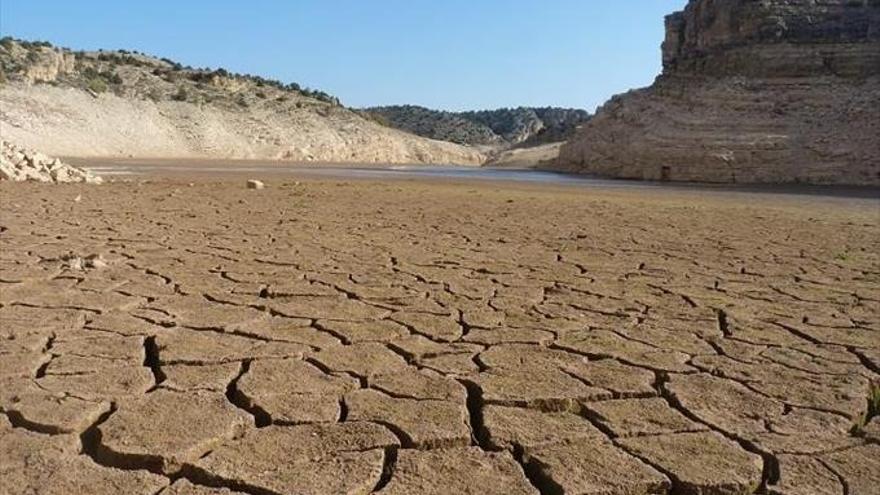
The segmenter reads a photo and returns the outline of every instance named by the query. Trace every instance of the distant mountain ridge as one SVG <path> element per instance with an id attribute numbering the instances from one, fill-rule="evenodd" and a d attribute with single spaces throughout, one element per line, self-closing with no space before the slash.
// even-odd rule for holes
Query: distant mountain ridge
<path id="1" fill-rule="evenodd" d="M 385 125 L 428 138 L 469 145 L 508 145 L 530 146 L 564 141 L 573 134 L 578 126 L 588 121 L 591 116 L 586 110 L 549 107 L 538 108 L 532 107 L 505 108 L 493 110 L 458 112 L 435 110 L 413 105 L 399 105 L 367 108 L 361 111 Z"/>

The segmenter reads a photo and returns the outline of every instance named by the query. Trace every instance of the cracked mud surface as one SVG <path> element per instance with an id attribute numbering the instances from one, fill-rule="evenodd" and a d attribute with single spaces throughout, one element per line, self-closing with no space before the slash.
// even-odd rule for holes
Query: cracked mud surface
<path id="1" fill-rule="evenodd" d="M 562 188 L 486 183 L 271 181 L 264 191 L 245 190 L 243 183 L 212 179 L 195 182 L 117 183 L 98 188 L 0 184 L 0 494 L 112 493 L 186 495 L 483 493 L 516 494 L 873 494 L 880 481 L 880 202 L 768 194 Z M 68 255 L 100 255 L 106 266 L 76 271 L 66 262 Z"/>

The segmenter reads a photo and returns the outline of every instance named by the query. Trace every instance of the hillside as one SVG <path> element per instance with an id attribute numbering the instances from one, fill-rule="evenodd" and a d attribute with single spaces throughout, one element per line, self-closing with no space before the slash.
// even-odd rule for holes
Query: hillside
<path id="1" fill-rule="evenodd" d="M 652 87 L 613 97 L 560 151 L 559 159 L 549 168 L 623 178 L 718 182 L 850 184 L 880 184 L 880 62 L 880 1 L 825 0 L 817 3 L 811 0 L 725 1 L 691 0 L 683 11 L 667 17 L 662 74 Z"/>
<path id="2" fill-rule="evenodd" d="M 225 70 L 194 69 L 169 60 L 131 52 L 77 52 L 48 45 L 4 38 L 0 44 L 0 130 L 5 140 L 51 154 L 65 156 L 211 157 L 328 162 L 446 163 L 479 164 L 485 159 L 481 152 L 464 146 L 426 139 L 383 126 L 341 105 L 337 99 L 325 93 L 254 76 L 232 74 Z"/>
<path id="3" fill-rule="evenodd" d="M 363 111 L 389 126 L 429 138 L 471 145 L 532 146 L 563 141 L 573 134 L 577 126 L 589 120 L 590 115 L 586 110 L 557 108 L 533 108 L 525 107 L 491 110 L 463 112 L 453 112 L 434 110 L 412 105 L 400 105 L 368 108 Z"/>

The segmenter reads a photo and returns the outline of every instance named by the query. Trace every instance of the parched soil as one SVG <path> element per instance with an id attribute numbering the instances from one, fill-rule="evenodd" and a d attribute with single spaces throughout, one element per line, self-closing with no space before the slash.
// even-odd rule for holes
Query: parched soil
<path id="1" fill-rule="evenodd" d="M 181 178 L 98 186 L 0 185 L 0 494 L 462 494 L 872 494 L 880 484 L 880 239 L 880 201 L 772 194 L 651 189 L 574 188 L 486 183 L 265 179 L 266 190 L 247 190 L 242 179 L 197 178 L 192 184 Z"/>

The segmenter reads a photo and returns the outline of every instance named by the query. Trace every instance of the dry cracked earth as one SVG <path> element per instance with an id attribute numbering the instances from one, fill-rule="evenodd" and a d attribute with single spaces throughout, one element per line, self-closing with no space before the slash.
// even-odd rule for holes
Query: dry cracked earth
<path id="1" fill-rule="evenodd" d="M 192 185 L 170 180 L 100 186 L 0 185 L 0 493 L 7 494 L 511 494 L 877 494 L 880 483 L 880 374 L 880 204 L 874 201 L 753 194 L 573 189 L 481 183 L 270 181 L 266 190 L 245 190 L 242 181 L 202 180 Z"/>

